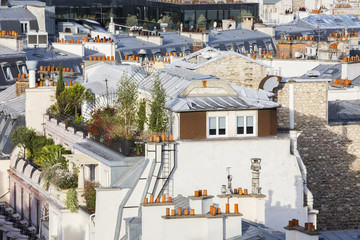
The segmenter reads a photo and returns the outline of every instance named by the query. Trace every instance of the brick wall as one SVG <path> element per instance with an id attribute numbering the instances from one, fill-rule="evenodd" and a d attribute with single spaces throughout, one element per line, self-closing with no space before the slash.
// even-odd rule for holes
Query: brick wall
<path id="1" fill-rule="evenodd" d="M 295 52 L 299 52 L 304 55 L 305 55 L 306 51 L 306 47 L 310 47 L 313 45 L 309 42 L 307 43 L 295 42 L 293 43 L 277 43 L 277 50 L 276 54 L 277 58 L 282 58 L 280 57 L 286 58 L 287 56 L 290 58 L 295 58 Z"/>
<path id="2" fill-rule="evenodd" d="M 298 147 L 302 158 L 307 168 L 308 176 L 308 186 L 314 196 L 314 207 L 320 211 L 318 217 L 318 227 L 323 230 L 348 229 L 356 229 L 360 228 L 360 197 L 359 193 L 360 187 L 360 125 L 349 125 L 329 126 L 327 120 L 327 91 L 328 87 L 327 82 L 309 82 L 305 83 L 293 83 L 295 92 L 294 98 L 295 118 L 295 128 L 302 131 L 298 141 Z M 278 111 L 278 128 L 288 128 L 289 124 L 288 110 L 289 102 L 289 83 L 280 86 L 277 90 L 277 100 L 283 106 Z"/>
<path id="3" fill-rule="evenodd" d="M 253 62 L 247 59 L 245 59 L 235 54 L 229 54 L 215 61 L 209 63 L 195 70 L 198 72 L 207 75 L 214 75 L 228 82 L 244 87 L 252 88 L 257 90 L 261 80 L 266 76 L 266 67 L 262 65 Z"/>
<path id="4" fill-rule="evenodd" d="M 25 89 L 29 88 L 29 82 L 27 81 L 16 81 L 16 92 L 17 96 L 22 95 L 20 94 L 25 93 Z"/>

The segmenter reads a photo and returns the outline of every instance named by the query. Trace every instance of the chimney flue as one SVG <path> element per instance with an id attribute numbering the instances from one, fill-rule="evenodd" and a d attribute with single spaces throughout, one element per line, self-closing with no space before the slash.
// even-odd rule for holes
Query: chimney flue
<path id="1" fill-rule="evenodd" d="M 261 166 L 260 163 L 261 163 L 261 159 L 259 158 L 251 158 L 251 162 L 252 178 L 252 194 L 261 194 L 261 189 L 259 186 L 259 178 Z"/>
<path id="2" fill-rule="evenodd" d="M 35 87 L 36 77 L 36 72 L 38 61 L 33 60 L 31 61 L 26 61 L 26 65 L 29 72 L 29 88 L 35 88 L 36 86 Z"/>

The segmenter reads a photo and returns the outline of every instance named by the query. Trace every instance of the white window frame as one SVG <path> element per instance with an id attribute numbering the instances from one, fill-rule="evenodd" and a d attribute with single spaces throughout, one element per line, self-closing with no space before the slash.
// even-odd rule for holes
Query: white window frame
<path id="1" fill-rule="evenodd" d="M 207 137 L 211 138 L 214 137 L 227 137 L 229 133 L 228 124 L 228 117 L 226 116 L 207 116 Z M 210 135 L 210 118 L 215 118 L 216 120 L 216 134 L 214 135 Z M 219 118 L 225 118 L 225 134 L 221 135 L 219 133 Z"/>
<path id="2" fill-rule="evenodd" d="M 235 127 L 236 135 L 240 137 L 249 136 L 256 136 L 256 132 L 257 127 L 256 120 L 256 116 L 254 115 L 236 115 L 236 119 L 235 123 L 236 125 Z M 237 133 L 238 121 L 238 117 L 243 117 L 244 119 L 244 132 L 243 134 L 239 134 Z M 247 117 L 252 117 L 253 119 L 253 133 L 249 134 L 247 132 Z"/>

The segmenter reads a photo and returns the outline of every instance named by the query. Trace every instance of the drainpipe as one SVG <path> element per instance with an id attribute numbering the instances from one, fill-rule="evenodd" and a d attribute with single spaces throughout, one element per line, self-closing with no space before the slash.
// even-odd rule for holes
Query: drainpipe
<path id="1" fill-rule="evenodd" d="M 294 130 L 294 86 L 295 85 L 291 84 L 289 86 L 289 128 L 290 130 Z"/>

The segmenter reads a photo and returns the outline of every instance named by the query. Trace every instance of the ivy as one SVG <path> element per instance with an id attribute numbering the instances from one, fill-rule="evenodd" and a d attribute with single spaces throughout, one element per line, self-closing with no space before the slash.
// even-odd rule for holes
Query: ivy
<path id="1" fill-rule="evenodd" d="M 67 209 L 68 209 L 72 212 L 77 212 L 78 204 L 77 196 L 77 192 L 75 188 L 71 188 L 67 191 L 65 204 Z"/>

